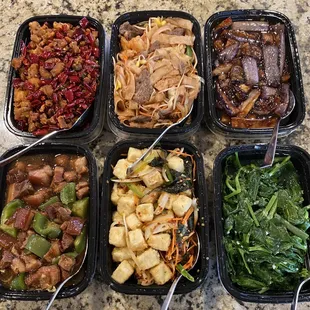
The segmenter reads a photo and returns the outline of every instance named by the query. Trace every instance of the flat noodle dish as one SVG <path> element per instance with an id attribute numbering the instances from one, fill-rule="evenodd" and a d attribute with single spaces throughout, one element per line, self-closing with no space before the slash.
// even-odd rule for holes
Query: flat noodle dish
<path id="1" fill-rule="evenodd" d="M 114 60 L 114 109 L 121 123 L 129 127 L 146 128 L 161 128 L 169 126 L 185 116 L 190 109 L 200 90 L 200 78 L 197 74 L 197 58 L 193 47 L 195 38 L 192 29 L 193 25 L 191 21 L 180 18 L 168 18 L 152 17 L 147 21 L 136 25 L 132 25 L 126 22 L 121 25 L 119 30 L 121 51 L 116 56 Z"/>

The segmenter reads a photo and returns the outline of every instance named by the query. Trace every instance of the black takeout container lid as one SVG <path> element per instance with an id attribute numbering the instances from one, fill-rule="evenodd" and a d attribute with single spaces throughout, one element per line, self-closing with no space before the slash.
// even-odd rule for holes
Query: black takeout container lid
<path id="1" fill-rule="evenodd" d="M 110 53 L 109 86 L 107 118 L 108 125 L 114 134 L 124 139 L 143 138 L 157 137 L 165 129 L 159 128 L 132 128 L 124 125 L 119 121 L 118 117 L 114 111 L 114 69 L 112 57 L 116 58 L 117 53 L 120 52 L 120 48 L 119 29 L 122 24 L 127 21 L 131 24 L 135 24 L 141 22 L 146 21 L 151 17 L 177 17 L 189 20 L 193 23 L 193 34 L 195 35 L 194 50 L 198 58 L 197 68 L 198 76 L 203 77 L 203 63 L 202 44 L 200 26 L 197 20 L 190 14 L 182 11 L 156 10 L 151 10 L 147 11 L 128 12 L 118 17 L 113 23 L 111 32 Z M 194 103 L 193 109 L 190 116 L 191 118 L 191 122 L 182 126 L 179 125 L 169 130 L 165 136 L 165 138 L 172 137 L 170 138 L 181 140 L 191 136 L 193 132 L 197 131 L 203 118 L 204 108 L 204 88 L 201 84 L 201 89 Z"/>
<path id="2" fill-rule="evenodd" d="M 114 290 L 125 294 L 148 295 L 164 295 L 168 293 L 171 283 L 169 282 L 162 286 L 158 285 L 143 286 L 137 284 L 137 280 L 132 277 L 124 284 L 120 284 L 113 280 L 111 276 L 116 266 L 112 261 L 112 247 L 109 243 L 109 231 L 112 220 L 112 215 L 116 208 L 112 203 L 110 198 L 113 186 L 113 184 L 110 180 L 113 175 L 113 168 L 119 159 L 124 158 L 123 154 L 127 153 L 129 147 L 142 148 L 149 147 L 153 141 L 141 141 L 139 142 L 127 140 L 116 144 L 109 152 L 106 159 L 102 181 L 101 202 L 102 204 L 100 217 L 99 248 L 99 263 L 98 268 L 103 281 L 109 285 Z M 201 248 L 200 256 L 196 265 L 189 273 L 195 277 L 195 282 L 191 282 L 183 278 L 179 282 L 175 291 L 176 294 L 185 294 L 195 289 L 202 284 L 207 276 L 209 265 L 208 257 L 209 245 L 209 231 L 207 199 L 207 191 L 204 172 L 203 158 L 201 154 L 192 144 L 181 142 L 176 143 L 167 141 L 161 142 L 160 147 L 164 149 L 169 150 L 179 147 L 184 147 L 184 151 L 193 155 L 196 162 L 196 171 L 195 194 L 198 199 L 199 211 L 199 219 L 196 228 L 200 238 Z"/>
<path id="3" fill-rule="evenodd" d="M 95 272 L 97 256 L 97 231 L 99 207 L 98 185 L 96 160 L 89 149 L 85 147 L 72 144 L 50 143 L 45 143 L 34 147 L 23 156 L 46 154 L 68 154 L 84 156 L 87 158 L 89 171 L 90 203 L 88 218 L 88 253 L 81 271 L 73 278 L 69 281 L 70 285 L 65 285 L 60 291 L 57 296 L 57 298 L 66 298 L 75 296 L 85 290 L 92 280 L 94 276 Z M 2 298 L 16 300 L 49 300 L 53 294 L 53 292 L 34 290 L 15 291 L 4 287 L 0 284 L 0 297 Z M 0 193 L 1 197 L 0 204 L 1 213 L 5 203 L 6 179 L 6 173 L 8 172 L 10 165 L 5 166 L 0 168 Z M 17 146 L 12 148 L 2 155 L 0 159 L 6 158 L 14 154 L 24 148 L 26 146 Z"/>
<path id="4" fill-rule="evenodd" d="M 239 157 L 241 164 L 248 164 L 254 161 L 260 160 L 263 162 L 264 157 L 267 147 L 266 145 L 242 145 L 225 148 L 216 158 L 213 169 L 214 195 L 214 216 L 216 241 L 217 259 L 218 272 L 220 280 L 225 289 L 234 297 L 239 300 L 247 302 L 262 303 L 288 303 L 292 302 L 294 291 L 270 291 L 260 294 L 256 292 L 247 291 L 232 282 L 228 272 L 228 260 L 223 241 L 224 232 L 223 231 L 223 217 L 222 206 L 223 202 L 222 197 L 223 184 L 224 180 L 223 176 L 224 172 L 225 162 L 228 156 L 238 152 Z M 291 156 L 291 160 L 300 178 L 300 182 L 304 193 L 304 205 L 310 204 L 310 156 L 306 151 L 299 147 L 291 145 L 278 145 L 276 151 L 276 156 Z M 304 285 L 299 296 L 299 301 L 310 301 L 310 285 Z"/>
<path id="5" fill-rule="evenodd" d="M 219 116 L 220 115 L 216 108 L 216 103 L 215 99 L 217 93 L 212 73 L 216 56 L 213 46 L 212 37 L 212 31 L 220 22 L 229 17 L 234 21 L 253 20 L 262 20 L 267 21 L 273 24 L 279 23 L 284 24 L 285 28 L 286 56 L 288 62 L 291 75 L 290 82 L 292 92 L 294 93 L 296 102 L 295 107 L 289 117 L 281 122 L 279 132 L 280 137 L 286 136 L 293 132 L 302 122 L 305 117 L 305 99 L 301 72 L 299 56 L 293 25 L 287 16 L 279 12 L 267 10 L 258 10 L 252 9 L 250 10 L 240 10 L 224 11 L 213 14 L 206 22 L 204 30 L 204 55 L 206 67 L 205 70 L 205 75 L 207 98 L 207 103 L 205 106 L 205 120 L 207 125 L 212 132 L 223 135 L 228 138 L 233 139 L 243 138 L 252 139 L 262 139 L 270 137 L 273 129 L 269 128 L 254 129 L 234 128 L 221 122 Z"/>
<path id="6" fill-rule="evenodd" d="M 68 141 L 86 144 L 92 141 L 99 136 L 103 128 L 106 103 L 106 98 L 107 84 L 104 69 L 106 65 L 106 54 L 108 51 L 106 47 L 106 40 L 105 31 L 101 23 L 95 19 L 88 16 L 85 16 L 88 20 L 90 26 L 96 29 L 98 33 L 100 56 L 99 55 L 100 73 L 99 84 L 97 88 L 97 93 L 85 121 L 81 124 L 79 128 L 60 133 L 61 134 L 55 136 L 50 140 L 55 140 L 59 142 L 64 142 Z M 29 22 L 37 21 L 41 25 L 47 21 L 51 26 L 55 22 L 69 23 L 76 26 L 84 16 L 61 15 L 44 15 L 42 16 L 34 16 L 28 19 L 21 24 L 17 31 L 13 50 L 12 59 L 20 56 L 20 51 L 22 43 L 23 42 L 29 43 L 30 39 Z M 33 134 L 26 131 L 22 131 L 17 128 L 14 118 L 14 108 L 13 110 L 14 96 L 13 79 L 18 76 L 15 70 L 10 64 L 9 68 L 8 81 L 4 109 L 4 121 L 7 128 L 11 133 L 26 139 L 37 139 Z"/>

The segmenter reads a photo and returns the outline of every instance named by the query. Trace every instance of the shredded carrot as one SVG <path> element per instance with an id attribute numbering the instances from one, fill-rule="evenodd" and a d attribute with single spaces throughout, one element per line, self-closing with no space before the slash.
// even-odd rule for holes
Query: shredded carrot
<path id="1" fill-rule="evenodd" d="M 194 210 L 195 209 L 191 206 L 187 211 L 183 218 L 182 223 L 184 225 L 186 223 L 193 212 Z"/>
<path id="2" fill-rule="evenodd" d="M 171 260 L 172 254 L 173 254 L 176 242 L 176 234 L 175 229 L 173 229 L 172 233 L 173 237 L 172 235 L 172 241 L 170 247 L 167 252 L 166 256 L 168 260 Z"/>
<path id="3" fill-rule="evenodd" d="M 184 266 L 183 265 L 184 269 L 188 269 L 192 266 L 194 258 L 194 257 L 192 254 L 189 259 L 185 265 Z"/>

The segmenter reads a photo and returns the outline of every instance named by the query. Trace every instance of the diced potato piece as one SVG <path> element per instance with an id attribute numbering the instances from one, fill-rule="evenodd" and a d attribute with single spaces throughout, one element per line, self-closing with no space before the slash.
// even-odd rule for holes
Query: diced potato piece
<path id="1" fill-rule="evenodd" d="M 168 159 L 168 166 L 169 168 L 177 171 L 181 173 L 185 172 L 184 171 L 184 163 L 183 159 L 177 156 L 173 156 Z"/>
<path id="2" fill-rule="evenodd" d="M 151 189 L 154 189 L 160 186 L 164 183 L 164 181 L 160 172 L 154 169 L 153 171 L 143 176 L 142 179 L 146 186 Z"/>
<path id="3" fill-rule="evenodd" d="M 137 205 L 139 201 L 138 197 L 137 197 L 133 195 L 127 195 L 120 198 L 117 205 L 117 210 L 121 215 L 125 214 L 126 216 L 134 212 L 135 212 L 136 206 Z"/>
<path id="4" fill-rule="evenodd" d="M 130 263 L 126 260 L 123 260 L 115 270 L 112 275 L 112 278 L 119 283 L 122 284 L 129 279 L 134 272 L 134 269 Z"/>
<path id="5" fill-rule="evenodd" d="M 109 243 L 117 247 L 126 247 L 125 231 L 125 227 L 121 226 L 122 227 L 118 227 L 114 226 L 115 227 L 111 227 L 109 233 Z"/>
<path id="6" fill-rule="evenodd" d="M 147 248 L 148 247 L 145 241 L 142 230 L 140 229 L 136 229 L 132 231 L 130 231 L 128 232 L 128 236 L 130 245 L 130 249 L 131 249 L 134 251 L 141 251 Z"/>
<path id="7" fill-rule="evenodd" d="M 111 196 L 111 200 L 114 205 L 117 205 L 118 201 L 121 197 L 122 196 L 125 194 L 125 190 L 123 188 L 119 188 L 117 184 L 115 183 L 113 187 L 112 193 Z"/>
<path id="8" fill-rule="evenodd" d="M 144 203 L 146 204 L 141 204 L 136 207 L 136 214 L 139 220 L 143 222 L 145 222 L 152 221 L 154 216 L 154 208 L 152 203 Z"/>
<path id="9" fill-rule="evenodd" d="M 131 259 L 131 257 L 129 249 L 127 247 L 121 248 L 114 247 L 112 251 L 112 257 L 113 261 L 118 262 L 122 262 L 123 260 L 127 260 Z"/>
<path id="10" fill-rule="evenodd" d="M 116 222 L 120 224 L 124 225 L 123 221 L 123 217 L 122 216 L 119 212 L 115 211 L 113 214 L 112 219 L 113 222 Z"/>
<path id="11" fill-rule="evenodd" d="M 128 151 L 127 160 L 133 163 L 134 162 L 139 158 L 141 157 L 143 153 L 142 154 L 142 150 L 136 148 L 130 147 Z"/>
<path id="12" fill-rule="evenodd" d="M 157 250 L 164 251 L 168 251 L 168 249 L 171 243 L 171 238 L 170 234 L 164 233 L 158 233 L 160 234 L 151 235 L 147 242 L 148 244 L 148 245 Z"/>
<path id="13" fill-rule="evenodd" d="M 159 264 L 160 262 L 160 256 L 158 251 L 151 248 L 148 249 L 141 254 L 137 256 L 138 263 L 141 270 L 146 270 L 151 268 Z"/>
<path id="14" fill-rule="evenodd" d="M 150 273 L 151 273 L 154 279 L 156 284 L 161 285 L 165 284 L 167 282 L 171 279 L 173 275 L 172 272 L 168 266 L 163 262 L 161 262 L 161 263 L 151 269 L 150 268 Z"/>
<path id="15" fill-rule="evenodd" d="M 142 222 L 140 221 L 135 213 L 134 213 L 130 214 L 130 215 L 126 217 L 126 221 L 127 225 L 130 230 L 134 230 L 141 227 L 142 226 Z"/>
<path id="16" fill-rule="evenodd" d="M 118 178 L 121 179 L 125 179 L 126 177 L 126 173 L 127 169 L 131 163 L 128 160 L 124 159 L 119 159 L 113 170 L 113 174 Z"/>
<path id="17" fill-rule="evenodd" d="M 178 217 L 182 217 L 191 206 L 192 202 L 192 199 L 184 195 L 179 195 L 177 199 L 172 203 L 172 207 L 174 212 Z"/>

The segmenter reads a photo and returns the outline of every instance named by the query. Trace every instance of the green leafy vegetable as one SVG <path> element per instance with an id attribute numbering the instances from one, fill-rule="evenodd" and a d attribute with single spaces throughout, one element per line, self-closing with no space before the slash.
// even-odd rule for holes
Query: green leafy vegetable
<path id="1" fill-rule="evenodd" d="M 309 273 L 304 268 L 304 261 L 307 249 L 307 241 L 309 237 L 306 231 L 310 226 L 308 210 L 309 206 L 303 207 L 303 194 L 298 175 L 289 156 L 282 158 L 276 158 L 275 163 L 272 168 L 262 169 L 253 163 L 242 166 L 237 153 L 226 159 L 225 171 L 223 183 L 223 192 L 224 200 L 223 204 L 224 224 L 224 244 L 228 260 L 228 269 L 232 281 L 245 289 L 262 293 L 268 290 L 289 290 L 293 289 L 301 277 L 306 277 Z"/>

